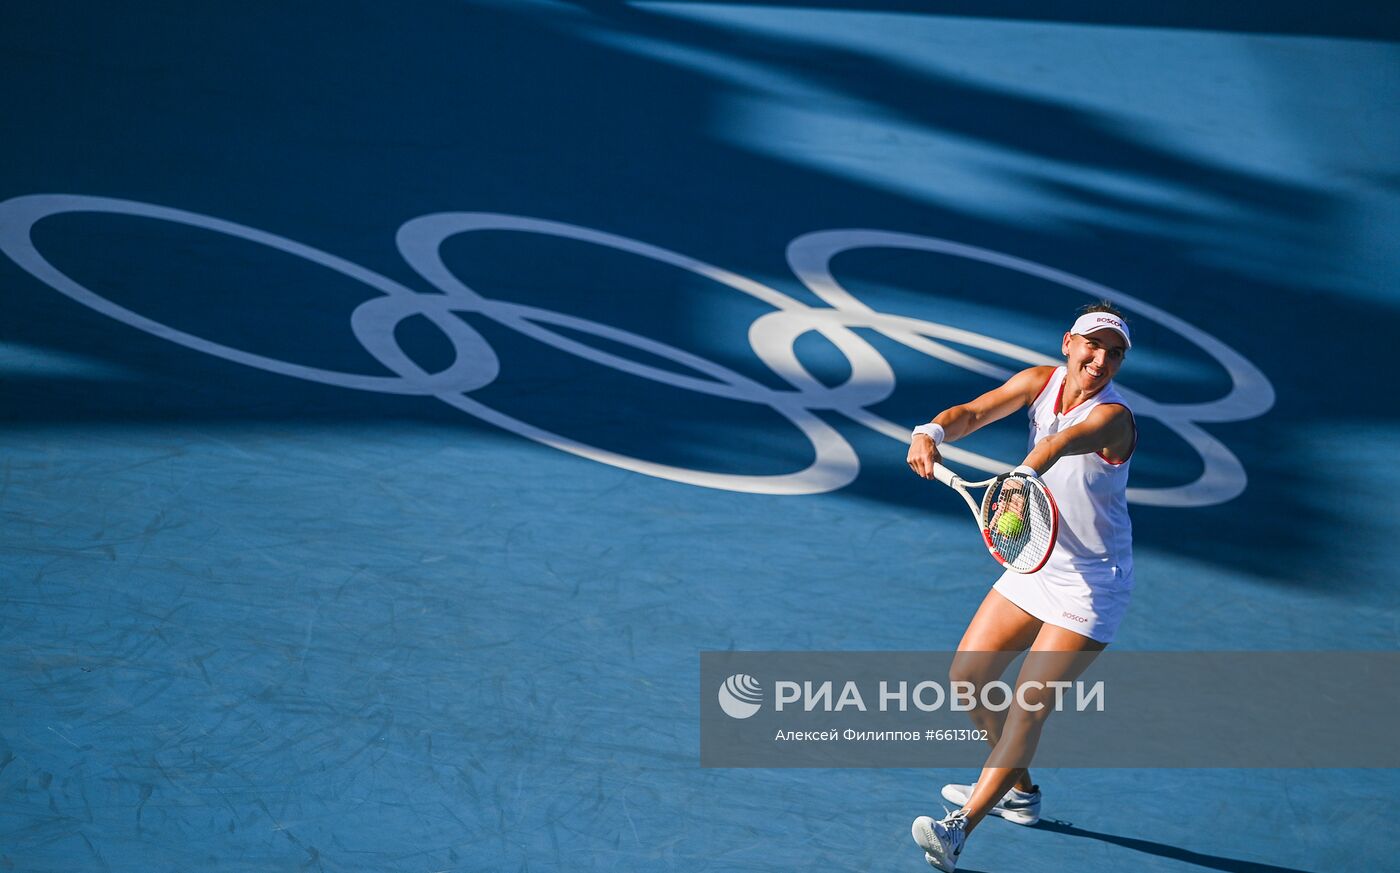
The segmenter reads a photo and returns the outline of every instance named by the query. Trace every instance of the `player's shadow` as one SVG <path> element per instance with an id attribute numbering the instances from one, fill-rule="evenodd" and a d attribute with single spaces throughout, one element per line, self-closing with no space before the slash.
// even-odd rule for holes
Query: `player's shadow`
<path id="1" fill-rule="evenodd" d="M 1177 846 L 1138 838 L 1093 831 L 1078 827 L 1069 822 L 1054 820 L 1042 820 L 1034 829 L 1080 837 L 1086 837 L 1152 855 L 1191 864 L 1211 870 L 1227 871 L 1231 873 L 1309 873 L 1301 869 L 1201 853 Z"/>
<path id="2" fill-rule="evenodd" d="M 33 86 L 13 88 L 30 135 L 9 138 L 0 186 L 8 194 L 48 190 L 26 167 L 52 167 L 65 191 L 125 194 L 290 234 L 424 291 L 423 283 L 396 253 L 388 230 L 408 217 L 462 207 L 557 218 L 687 252 L 815 302 L 777 255 L 797 232 L 862 225 L 943 235 L 1072 270 L 1155 299 L 1188 318 L 1248 316 L 1226 340 L 1268 375 L 1289 374 L 1270 422 L 1210 423 L 1248 471 L 1250 488 L 1233 503 L 1205 508 L 1133 507 L 1137 542 L 1273 584 L 1342 594 L 1375 584 L 1366 544 L 1385 541 L 1387 514 L 1358 513 L 1322 485 L 1319 420 L 1340 420 L 1378 446 L 1397 416 L 1365 380 L 1338 380 L 1335 367 L 1296 365 L 1320 324 L 1364 324 L 1371 336 L 1400 335 L 1400 311 L 1382 298 L 1337 293 L 1330 254 L 1352 250 L 1350 202 L 1330 186 L 1206 158 L 1134 119 L 1066 96 L 981 80 L 936 44 L 914 59 L 855 40 L 746 28 L 612 0 L 576 0 L 589 14 L 559 15 L 530 4 L 424 4 L 402 22 L 414 38 L 385 41 L 382 21 L 314 2 L 276 20 L 280 43 L 255 65 L 231 66 L 210 59 L 244 56 L 249 32 L 264 38 L 268 23 L 254 17 L 244 32 L 213 16 L 180 23 L 201 31 L 167 38 L 170 22 L 154 6 L 87 18 L 79 33 L 60 15 L 35 12 L 14 68 Z M 0 343 L 3 426 L 85 428 L 137 422 L 247 426 L 249 422 L 386 423 L 447 428 L 461 446 L 505 434 L 433 399 L 330 388 L 244 367 L 118 325 L 73 303 L 0 256 Z M 112 300 L 172 328 L 265 357 L 349 373 L 388 373 L 347 328 L 348 312 L 377 292 L 323 267 L 192 228 L 83 215 L 39 225 L 40 248 Z M 622 374 L 501 328 L 488 342 L 508 365 L 476 401 L 524 422 L 569 421 L 568 438 L 665 465 L 750 474 L 803 468 L 808 449 L 779 414 Z M 764 313 L 758 303 L 614 259 L 587 260 L 538 234 L 451 241 L 448 259 L 483 293 L 634 331 L 786 391 L 743 342 L 744 326 Z M 841 126 L 809 143 L 782 131 L 795 112 L 766 94 L 783 81 L 817 96 L 805 116 L 858 120 L 872 138 L 958 141 L 1017 158 L 1007 182 L 1074 220 L 1058 230 L 1014 208 L 970 209 L 933 191 L 874 184 L 844 163 L 813 165 L 813 152 L 846 153 Z M 1012 310 L 1048 328 L 1038 346 L 1053 356 L 1064 316 L 1082 297 L 975 263 L 964 273 L 924 252 L 902 259 L 885 252 L 843 255 L 845 281 L 871 280 L 870 299 L 903 314 L 926 315 L 961 302 L 976 309 L 956 326 L 987 330 Z M 875 412 L 906 426 L 994 384 L 888 342 L 882 349 L 898 373 L 898 394 Z M 908 474 L 903 448 L 882 437 L 862 453 L 862 476 L 842 494 L 954 518 L 963 507 Z M 1143 346 L 1213 370 L 1176 379 L 1130 363 L 1124 385 L 1175 402 L 1226 391 L 1225 372 L 1145 317 L 1135 328 Z M 1165 487 L 1197 476 L 1197 451 L 1146 415 L 1135 486 Z M 1224 12 L 1200 4 L 1161 13 L 1193 27 L 1278 31 L 1277 14 Z M 418 316 L 394 333 L 408 357 L 432 369 L 452 363 L 451 348 Z M 90 119 L 90 139 L 120 138 L 135 157 L 93 164 L 80 139 L 44 135 L 68 118 Z M 1388 372 L 1390 349 L 1382 342 L 1348 343 L 1347 373 Z M 1093 21 L 1117 20 L 1122 4 L 1075 3 L 1052 14 Z M 901 156 L 923 178 L 922 146 L 888 152 L 870 140 L 852 154 Z M 167 164 L 149 158 L 151 143 L 177 143 Z M 227 174 L 203 171 L 234 152 L 243 157 Z M 985 5 L 951 2 L 938 8 L 988 16 Z M 1223 260 L 1201 241 L 1218 237 L 1235 256 Z M 336 218 L 309 235 L 307 211 Z M 881 0 L 881 8 L 919 9 L 911 0 Z M 174 118 L 165 104 L 201 107 Z M 1005 338 L 1032 337 L 1025 323 Z M 1024 442 L 1004 425 L 1007 446 Z"/>

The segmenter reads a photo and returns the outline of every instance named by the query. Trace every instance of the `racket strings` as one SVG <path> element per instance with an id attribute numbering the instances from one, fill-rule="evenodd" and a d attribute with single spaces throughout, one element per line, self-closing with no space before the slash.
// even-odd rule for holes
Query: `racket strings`
<path id="1" fill-rule="evenodd" d="M 984 511 L 988 513 L 987 526 L 994 547 L 1008 568 L 1022 572 L 1033 570 L 1042 564 L 1054 544 L 1055 518 L 1053 506 L 1041 483 L 1018 476 L 1005 479 L 988 496 Z"/>

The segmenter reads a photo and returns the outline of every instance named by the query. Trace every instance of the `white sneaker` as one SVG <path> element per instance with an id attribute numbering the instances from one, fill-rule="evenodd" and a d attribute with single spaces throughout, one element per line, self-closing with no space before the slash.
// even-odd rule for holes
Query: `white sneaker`
<path id="1" fill-rule="evenodd" d="M 966 838 L 966 815 L 959 809 L 938 822 L 927 816 L 920 816 L 913 821 L 912 834 L 915 841 L 924 850 L 927 863 L 945 873 L 954 873 L 958 859 Z"/>
<path id="2" fill-rule="evenodd" d="M 1041 817 L 1041 808 L 1042 796 L 1038 786 L 1034 786 L 1032 792 L 1022 792 L 1012 787 L 993 808 L 989 814 L 1001 817 L 1013 823 L 1027 826 L 1037 824 Z M 972 795 L 975 785 L 969 784 L 948 784 L 943 787 L 942 796 L 948 801 L 956 804 L 960 807 L 965 806 Z"/>

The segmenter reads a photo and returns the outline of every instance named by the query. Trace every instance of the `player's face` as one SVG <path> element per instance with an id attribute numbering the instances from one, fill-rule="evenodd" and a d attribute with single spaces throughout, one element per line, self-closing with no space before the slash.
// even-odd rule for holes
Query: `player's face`
<path id="1" fill-rule="evenodd" d="M 1067 357 L 1067 370 L 1084 390 L 1091 392 L 1099 390 L 1113 378 L 1122 364 L 1126 350 L 1126 344 L 1121 335 L 1112 330 L 1104 329 L 1085 335 L 1066 334 L 1063 344 L 1063 352 Z"/>

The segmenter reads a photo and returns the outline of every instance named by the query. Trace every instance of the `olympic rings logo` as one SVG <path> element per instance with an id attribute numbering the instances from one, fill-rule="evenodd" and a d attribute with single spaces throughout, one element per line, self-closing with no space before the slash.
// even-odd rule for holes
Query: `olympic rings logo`
<path id="1" fill-rule="evenodd" d="M 1194 448 L 1204 463 L 1198 479 L 1181 486 L 1129 489 L 1128 499 L 1141 504 L 1180 507 L 1220 504 L 1243 492 L 1248 478 L 1236 456 L 1198 425 L 1254 418 L 1272 408 L 1275 391 L 1261 371 L 1220 340 L 1151 304 L 1086 279 L 1013 256 L 944 239 L 878 230 L 848 229 L 815 232 L 793 239 L 786 252 L 791 271 L 829 307 L 812 307 L 763 284 L 708 263 L 637 240 L 571 224 L 505 214 L 470 212 L 429 214 L 401 225 L 395 241 L 406 262 L 441 294 L 423 294 L 349 261 L 278 235 L 209 216 L 141 202 L 77 195 L 40 194 L 17 197 L 0 204 L 0 250 L 26 271 L 63 294 L 107 316 L 187 348 L 274 373 L 357 390 L 432 397 L 519 436 L 597 462 L 681 483 L 748 493 L 813 494 L 839 489 L 854 480 L 861 463 L 852 446 L 816 412 L 834 412 L 898 441 L 907 441 L 908 427 L 879 417 L 867 409 L 891 395 L 896 379 L 888 362 L 852 328 L 868 328 L 921 353 L 1000 381 L 1014 372 L 950 347 L 951 342 L 1033 365 L 1059 364 L 1058 360 L 1012 343 L 930 321 L 878 312 L 858 300 L 837 281 L 829 265 L 836 254 L 862 248 L 894 248 L 945 254 L 1033 276 L 1095 298 L 1106 297 L 1182 336 L 1221 364 L 1232 380 L 1226 396 L 1206 403 L 1165 404 L 1119 386 L 1138 416 L 1158 419 Z M 233 348 L 164 325 L 102 297 L 55 268 L 36 248 L 30 231 L 45 217 L 75 212 L 115 214 L 161 220 L 227 235 L 299 257 L 381 291 L 352 311 L 349 325 L 359 343 L 394 375 L 370 375 L 310 367 Z M 802 471 L 772 475 L 725 474 L 673 466 L 612 452 L 513 418 L 468 396 L 496 379 L 501 366 L 493 347 L 457 313 L 474 313 L 565 352 L 630 374 L 685 390 L 767 406 L 789 421 L 812 444 L 816 459 Z M 559 312 L 485 297 L 454 276 L 441 258 L 441 244 L 455 235 L 486 230 L 530 233 L 589 243 L 680 268 L 772 306 L 749 326 L 748 341 L 760 360 L 792 387 L 774 390 L 710 360 L 632 332 Z M 452 344 L 456 359 L 440 372 L 426 372 L 396 343 L 393 329 L 410 315 L 427 317 Z M 798 361 L 796 339 L 815 330 L 846 356 L 851 375 L 835 387 L 822 384 Z M 595 337 L 679 364 L 696 376 L 655 367 L 579 342 L 578 335 Z M 952 461 L 990 472 L 1007 469 L 1011 463 L 950 446 L 942 453 Z"/>

